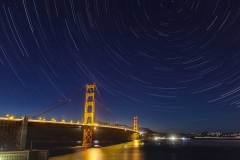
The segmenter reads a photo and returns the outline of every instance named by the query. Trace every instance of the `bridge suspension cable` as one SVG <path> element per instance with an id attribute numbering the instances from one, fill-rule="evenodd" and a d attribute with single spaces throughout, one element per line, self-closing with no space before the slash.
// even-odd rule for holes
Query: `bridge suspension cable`
<path id="1" fill-rule="evenodd" d="M 114 114 L 114 113 L 108 106 L 110 105 L 105 103 L 107 102 L 103 99 L 105 99 L 101 93 L 101 91 L 97 86 L 96 91 L 96 106 L 97 106 L 96 110 L 98 110 L 96 117 L 97 121 L 101 122 L 99 123 L 104 123 L 99 121 L 100 117 L 102 118 L 100 119 L 104 119 L 105 122 L 116 122 L 117 118 L 116 120 L 116 114 Z M 108 89 L 104 87 L 101 89 L 106 90 Z M 100 87 L 102 87 L 101 84 Z M 99 120 L 98 118 L 99 115 Z"/>
<path id="2" fill-rule="evenodd" d="M 56 101 L 58 102 L 54 104 L 50 106 L 50 107 L 43 111 L 38 114 L 34 115 L 33 118 L 36 118 L 46 114 L 60 107 L 62 107 L 62 106 L 71 102 L 71 99 L 65 98 L 64 100 Z"/>
<path id="3" fill-rule="evenodd" d="M 47 107 L 42 111 L 38 113 L 33 115 L 32 118 L 37 118 L 49 113 L 61 107 L 62 107 L 67 104 L 71 102 L 73 102 L 71 101 L 75 98 L 75 94 L 76 94 L 78 98 L 79 92 L 78 94 L 79 88 L 77 87 L 73 87 L 72 91 L 68 95 L 63 97 L 56 102 L 52 104 Z M 81 87 L 82 90 L 85 87 Z"/>

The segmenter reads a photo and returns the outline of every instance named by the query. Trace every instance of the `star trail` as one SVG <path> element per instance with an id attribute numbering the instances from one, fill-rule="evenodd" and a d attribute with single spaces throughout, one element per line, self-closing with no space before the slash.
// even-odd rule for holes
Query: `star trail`
<path id="1" fill-rule="evenodd" d="M 48 116 L 69 117 L 77 120 L 81 115 L 83 104 L 83 86 L 89 82 L 95 82 L 98 87 L 98 99 L 97 104 L 101 109 L 98 116 L 119 122 L 128 123 L 128 119 L 136 114 L 143 117 L 142 121 L 143 125 L 154 127 L 161 131 L 194 131 L 199 129 L 224 130 L 232 130 L 239 129 L 240 87 L 240 1 L 234 0 L 100 0 L 1 0 L 0 7 L 0 113 L 28 114 L 38 113 L 51 104 L 66 99 L 72 99 L 68 104 L 49 114 Z"/>

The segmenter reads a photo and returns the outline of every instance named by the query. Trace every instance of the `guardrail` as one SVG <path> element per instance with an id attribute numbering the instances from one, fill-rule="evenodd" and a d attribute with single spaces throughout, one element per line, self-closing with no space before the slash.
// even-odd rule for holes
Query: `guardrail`
<path id="1" fill-rule="evenodd" d="M 48 158 L 48 151 L 40 150 L 36 150 L 32 151 L 12 151 L 0 152 L 0 160 L 47 160 Z"/>
<path id="2" fill-rule="evenodd" d="M 8 152 L 0 152 L 0 160 L 28 160 L 29 158 L 29 152 L 25 151 L 10 151 Z"/>

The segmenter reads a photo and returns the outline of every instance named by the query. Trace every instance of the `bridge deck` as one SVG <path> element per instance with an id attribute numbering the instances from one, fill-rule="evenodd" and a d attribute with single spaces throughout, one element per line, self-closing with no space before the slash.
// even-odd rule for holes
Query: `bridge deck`
<path id="1" fill-rule="evenodd" d="M 28 122 L 39 123 L 57 124 L 61 124 L 75 126 L 89 126 L 96 127 L 107 128 L 118 129 L 128 131 L 139 133 L 137 132 L 131 128 L 130 127 L 120 126 L 112 124 L 98 124 L 96 123 L 92 125 L 88 125 L 81 123 L 78 121 L 65 121 L 47 120 L 31 119 L 29 119 Z M 4 117 L 0 117 L 0 121 L 23 121 L 23 118 L 12 118 Z"/>

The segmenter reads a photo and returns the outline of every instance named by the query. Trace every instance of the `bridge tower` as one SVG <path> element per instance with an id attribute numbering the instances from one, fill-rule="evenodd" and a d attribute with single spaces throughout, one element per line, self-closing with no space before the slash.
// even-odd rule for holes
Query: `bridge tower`
<path id="1" fill-rule="evenodd" d="M 133 119 L 133 130 L 134 132 L 131 137 L 132 140 L 136 140 L 139 139 L 139 120 L 137 116 L 134 116 Z"/>
<path id="2" fill-rule="evenodd" d="M 134 116 L 133 121 L 133 130 L 137 132 L 139 131 L 139 124 L 138 117 L 136 116 Z"/>
<path id="3" fill-rule="evenodd" d="M 92 84 L 87 84 L 86 87 L 85 98 L 84 109 L 83 130 L 83 141 L 82 145 L 85 147 L 88 147 L 92 145 L 93 137 L 94 127 L 93 129 L 95 122 L 95 98 L 96 84 L 94 83 L 90 83 Z"/>

